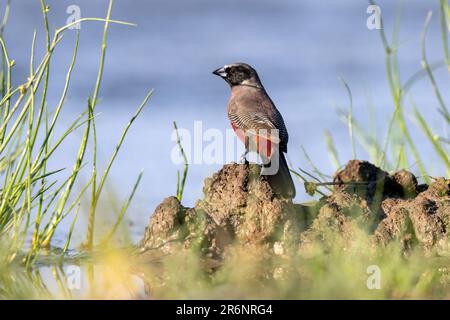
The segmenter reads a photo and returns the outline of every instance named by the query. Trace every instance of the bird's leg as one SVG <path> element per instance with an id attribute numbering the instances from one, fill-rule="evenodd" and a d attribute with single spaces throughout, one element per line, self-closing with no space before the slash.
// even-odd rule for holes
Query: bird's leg
<path id="1" fill-rule="evenodd" d="M 240 160 L 240 164 L 243 164 L 248 165 L 249 163 L 246 157 L 246 156 L 248 153 L 248 151 L 246 151 L 246 152 L 242 154 Z"/>
<path id="2" fill-rule="evenodd" d="M 246 157 L 249 152 L 249 137 L 247 136 L 245 136 L 244 144 L 245 146 L 245 151 L 241 156 L 240 163 L 243 164 L 248 165 L 249 163 Z"/>

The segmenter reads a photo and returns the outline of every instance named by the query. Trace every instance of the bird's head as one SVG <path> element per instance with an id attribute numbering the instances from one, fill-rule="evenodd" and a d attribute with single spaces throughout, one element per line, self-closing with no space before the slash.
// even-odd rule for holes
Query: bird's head
<path id="1" fill-rule="evenodd" d="M 245 63 L 232 63 L 224 66 L 212 72 L 216 75 L 224 79 L 231 87 L 239 85 L 244 85 L 262 88 L 258 75 L 254 68 L 249 65 Z"/>

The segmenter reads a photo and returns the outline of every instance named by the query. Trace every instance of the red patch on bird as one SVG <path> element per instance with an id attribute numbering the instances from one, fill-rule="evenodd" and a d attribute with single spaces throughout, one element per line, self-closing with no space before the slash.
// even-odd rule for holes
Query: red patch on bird
<path id="1" fill-rule="evenodd" d="M 246 136 L 253 139 L 254 145 L 256 145 L 256 149 L 258 154 L 262 155 L 269 159 L 271 158 L 273 153 L 272 144 L 274 144 L 271 140 L 266 137 L 259 136 L 255 134 L 257 132 L 250 132 L 246 133 L 245 130 L 238 128 L 232 124 L 231 125 L 234 131 L 240 140 L 245 144 L 245 142 Z M 249 150 L 252 151 L 256 151 L 254 150 Z M 253 149 L 251 146 L 249 147 Z"/>

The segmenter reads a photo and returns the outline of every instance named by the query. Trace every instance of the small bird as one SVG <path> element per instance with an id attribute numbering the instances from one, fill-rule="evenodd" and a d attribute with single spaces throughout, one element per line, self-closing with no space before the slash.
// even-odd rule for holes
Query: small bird
<path id="1" fill-rule="evenodd" d="M 227 109 L 230 122 L 233 129 L 239 138 L 245 145 L 245 153 L 243 157 L 249 152 L 249 147 L 250 143 L 256 144 L 256 150 L 264 162 L 262 173 L 267 172 L 271 172 L 265 175 L 275 194 L 285 198 L 294 198 L 296 193 L 294 184 L 284 155 L 287 151 L 288 138 L 288 133 L 283 118 L 268 95 L 261 82 L 257 73 L 254 68 L 245 63 L 233 63 L 213 71 L 214 74 L 224 79 L 231 87 L 231 95 Z M 263 170 L 275 163 L 278 170 L 272 172 Z"/>

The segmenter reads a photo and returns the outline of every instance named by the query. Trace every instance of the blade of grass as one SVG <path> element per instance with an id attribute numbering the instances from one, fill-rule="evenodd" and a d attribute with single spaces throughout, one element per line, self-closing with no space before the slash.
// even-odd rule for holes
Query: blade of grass
<path id="1" fill-rule="evenodd" d="M 86 242 L 82 247 L 88 250 L 93 248 L 94 231 L 93 224 L 94 226 L 96 208 L 106 180 L 109 174 L 111 168 L 123 143 L 126 136 L 131 126 L 147 104 L 148 101 L 153 93 L 153 90 L 150 90 L 147 94 L 139 107 L 135 113 L 132 117 L 123 131 L 118 143 L 110 159 L 108 164 L 101 177 L 94 197 L 91 201 L 91 205 L 90 210 L 88 221 L 88 227 L 91 223 L 93 228 L 88 228 L 88 232 Z"/>
<path id="2" fill-rule="evenodd" d="M 180 172 L 178 169 L 177 174 L 177 199 L 181 202 L 184 191 L 185 183 L 187 178 L 189 166 L 186 154 L 185 155 L 184 149 L 181 143 L 181 140 L 176 122 L 174 121 L 173 120 L 173 125 L 176 135 L 176 142 L 179 148 L 179 149 L 184 161 L 184 166 L 182 178 L 180 180 Z"/>
<path id="3" fill-rule="evenodd" d="M 337 151 L 334 143 L 333 138 L 329 130 L 325 130 L 324 135 L 328 151 L 329 156 L 332 164 L 335 169 L 336 170 L 341 167 Z"/>
<path id="4" fill-rule="evenodd" d="M 136 191 L 141 181 L 143 175 L 143 171 L 141 171 L 134 185 L 131 193 L 127 200 L 126 200 L 114 225 L 108 234 L 101 242 L 103 245 L 107 245 L 111 240 L 115 234 L 123 219 L 134 197 Z"/>
<path id="5" fill-rule="evenodd" d="M 352 159 L 356 159 L 356 152 L 354 136 L 353 131 L 353 98 L 351 90 L 347 82 L 341 77 L 339 77 L 340 80 L 343 84 L 346 89 L 348 95 L 349 101 L 349 108 L 347 122 L 349 134 L 350 141 L 352 149 Z"/>
<path id="6" fill-rule="evenodd" d="M 444 149 L 440 142 L 438 137 L 434 134 L 424 118 L 417 108 L 412 101 L 414 112 L 414 114 L 418 124 L 432 145 L 434 149 L 443 162 L 446 167 L 447 171 L 447 176 L 450 176 L 450 159 L 447 153 Z"/>

